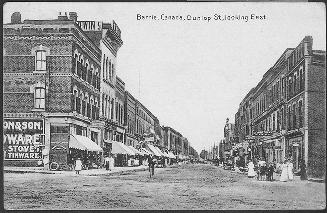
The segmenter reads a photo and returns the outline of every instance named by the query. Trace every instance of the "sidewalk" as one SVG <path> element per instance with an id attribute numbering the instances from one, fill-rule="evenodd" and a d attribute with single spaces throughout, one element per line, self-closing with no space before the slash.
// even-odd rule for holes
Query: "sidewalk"
<path id="1" fill-rule="evenodd" d="M 149 167 L 141 165 L 143 166 L 131 167 L 115 167 L 110 171 L 106 170 L 105 168 L 97 169 L 84 170 L 80 171 L 80 175 L 89 176 L 110 175 L 117 174 L 121 174 L 140 171 L 146 171 Z M 42 167 L 4 167 L 4 172 L 7 173 L 33 173 L 52 174 L 71 175 L 75 175 L 75 171 L 53 171 L 47 170 Z"/>

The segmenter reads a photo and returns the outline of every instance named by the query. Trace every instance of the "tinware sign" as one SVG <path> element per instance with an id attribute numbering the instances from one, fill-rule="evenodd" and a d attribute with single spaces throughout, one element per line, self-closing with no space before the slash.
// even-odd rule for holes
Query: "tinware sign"
<path id="1" fill-rule="evenodd" d="M 41 149 L 40 145 L 42 145 L 42 135 L 44 131 L 43 120 L 32 120 L 10 119 L 4 119 L 3 124 L 3 140 L 5 155 L 5 160 L 31 160 L 42 159 Z"/>

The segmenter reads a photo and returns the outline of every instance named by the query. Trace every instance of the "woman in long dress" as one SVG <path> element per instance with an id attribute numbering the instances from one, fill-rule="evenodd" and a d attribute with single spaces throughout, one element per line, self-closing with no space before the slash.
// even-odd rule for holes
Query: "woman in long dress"
<path id="1" fill-rule="evenodd" d="M 281 171 L 280 181 L 284 182 L 288 181 L 288 167 L 287 160 L 285 160 L 283 164 L 281 165 L 282 173 Z"/>
<path id="2" fill-rule="evenodd" d="M 251 160 L 248 164 L 248 177 L 251 178 L 256 176 L 256 172 L 254 170 L 254 165 L 252 161 Z"/>
<path id="3" fill-rule="evenodd" d="M 288 167 L 288 178 L 289 180 L 293 180 L 294 179 L 293 172 L 293 164 L 291 160 L 289 160 L 287 165 Z"/>
<path id="4" fill-rule="evenodd" d="M 77 158 L 75 162 L 75 168 L 76 174 L 80 174 L 79 173 L 82 169 L 82 160 L 81 162 L 80 158 Z"/>

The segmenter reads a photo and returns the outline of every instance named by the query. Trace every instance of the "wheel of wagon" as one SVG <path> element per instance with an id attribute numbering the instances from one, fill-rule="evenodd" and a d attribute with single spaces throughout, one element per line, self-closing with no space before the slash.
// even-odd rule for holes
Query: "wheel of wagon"
<path id="1" fill-rule="evenodd" d="M 55 162 L 52 162 L 50 165 L 50 170 L 58 170 L 59 168 L 59 164 Z"/>

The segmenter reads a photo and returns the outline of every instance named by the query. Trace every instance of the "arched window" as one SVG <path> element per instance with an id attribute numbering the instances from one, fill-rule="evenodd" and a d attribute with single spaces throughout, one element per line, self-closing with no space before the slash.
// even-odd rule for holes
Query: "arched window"
<path id="1" fill-rule="evenodd" d="M 108 80 L 108 58 L 106 58 L 106 74 L 105 79 Z M 110 62 L 109 61 L 109 63 L 110 63 Z"/>
<path id="2" fill-rule="evenodd" d="M 298 110 L 299 124 L 299 128 L 303 127 L 303 116 L 304 118 L 303 113 L 303 102 L 301 99 L 299 102 Z"/>
<path id="3" fill-rule="evenodd" d="M 112 79 L 114 76 L 114 71 L 115 73 L 114 68 L 114 63 L 112 63 L 111 73 Z"/>
<path id="4" fill-rule="evenodd" d="M 103 60 L 103 65 L 102 69 L 103 73 L 103 79 L 105 79 L 105 74 L 106 66 L 105 57 L 106 57 L 104 53 Z"/>
<path id="5" fill-rule="evenodd" d="M 111 66 L 111 59 L 109 62 L 109 78 L 110 82 L 112 80 L 111 71 L 112 73 Z"/>

